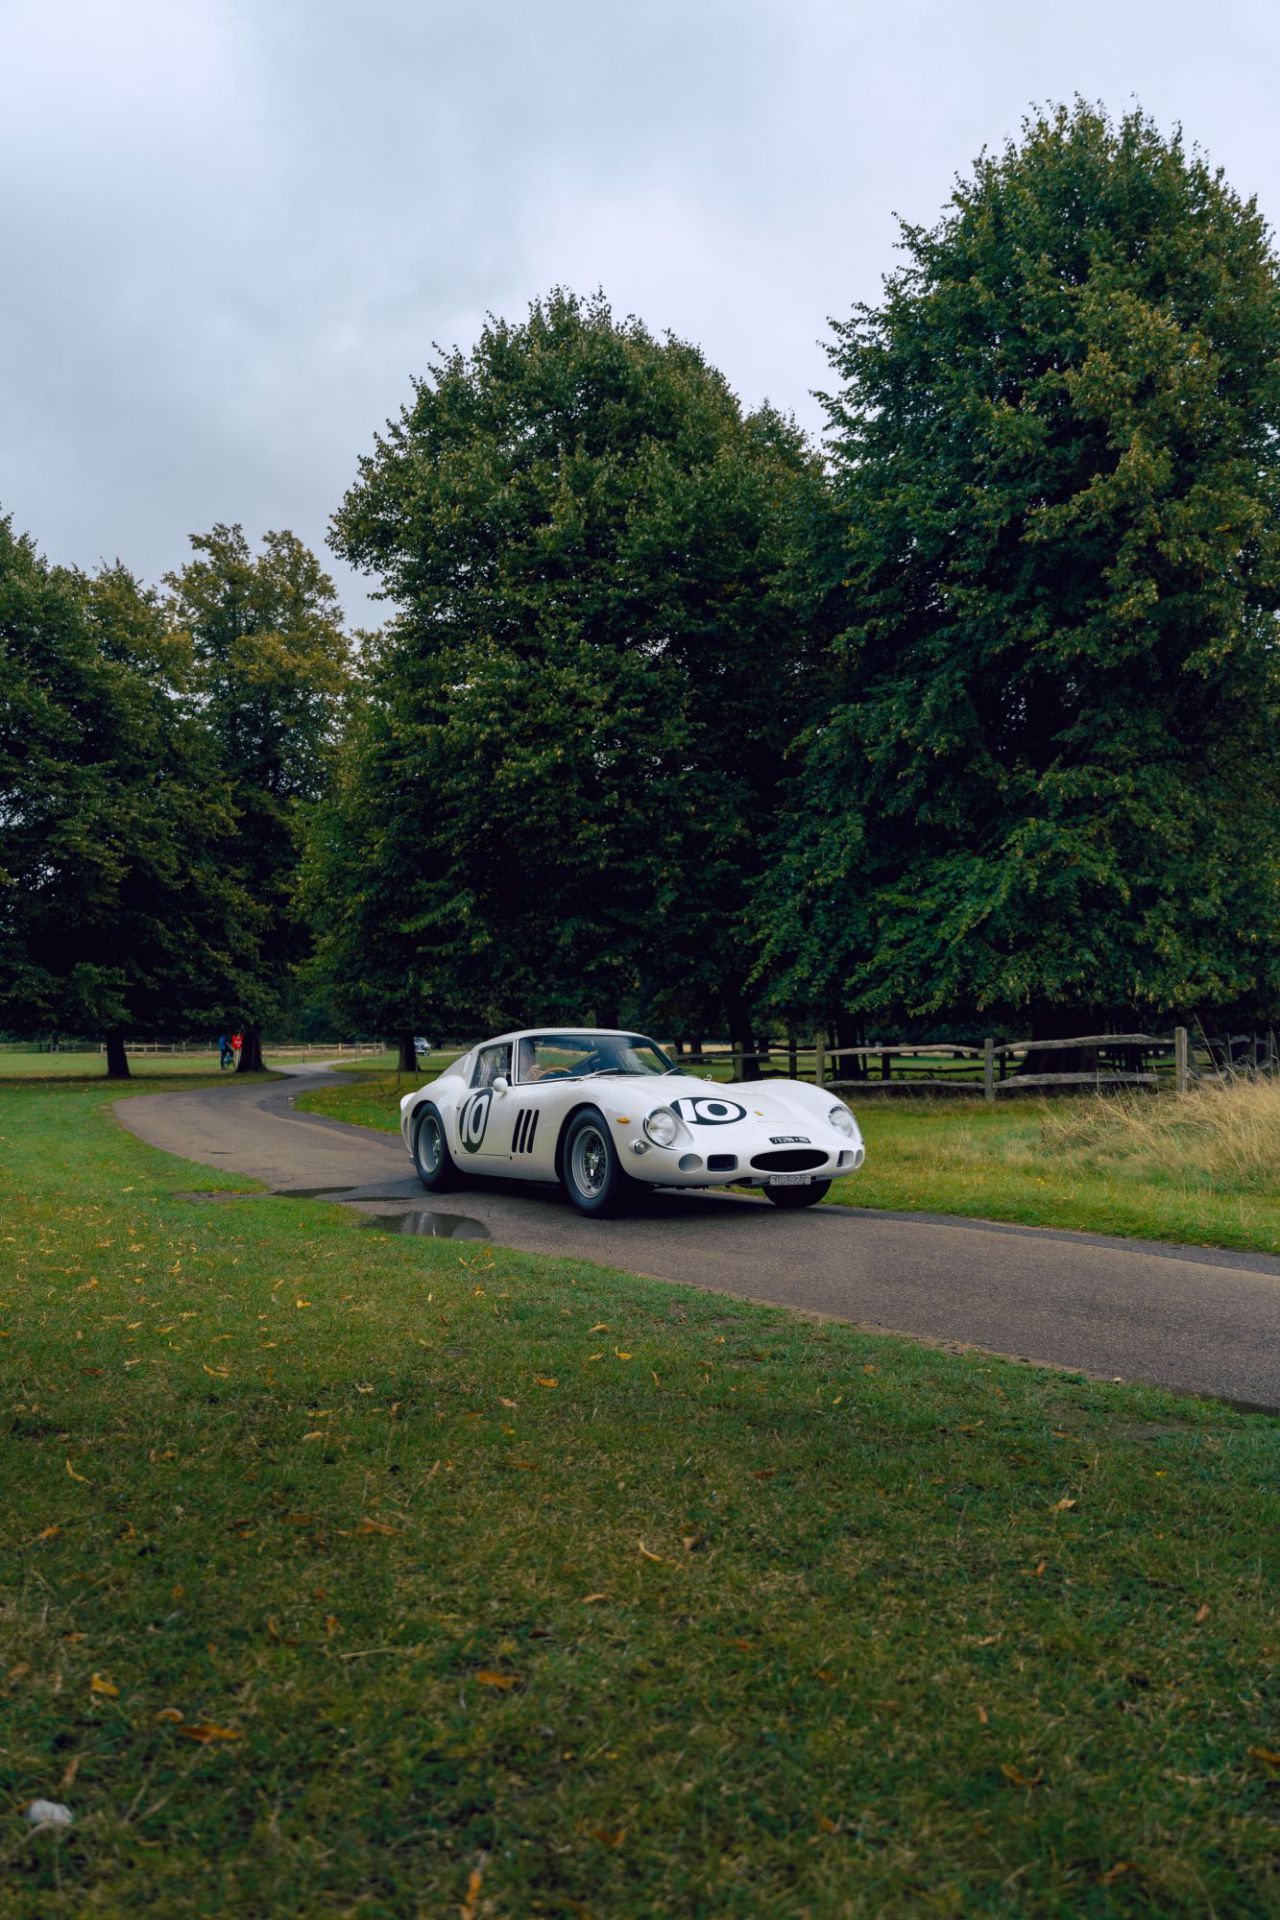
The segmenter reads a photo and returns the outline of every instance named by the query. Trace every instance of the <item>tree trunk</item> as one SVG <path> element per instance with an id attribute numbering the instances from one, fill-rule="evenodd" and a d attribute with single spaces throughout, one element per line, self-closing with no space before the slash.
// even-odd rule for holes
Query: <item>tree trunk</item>
<path id="1" fill-rule="evenodd" d="M 262 1052 L 260 1023 L 252 1023 L 246 1025 L 243 1031 L 243 1041 L 236 1073 L 259 1073 L 265 1071 Z"/>
<path id="2" fill-rule="evenodd" d="M 845 1014 L 838 1014 L 835 1020 L 835 1045 L 839 1048 L 860 1046 L 865 1044 L 865 1031 L 861 1021 Z M 866 1056 L 849 1054 L 841 1057 L 835 1065 L 833 1077 L 841 1081 L 854 1081 L 870 1078 L 870 1066 Z"/>
<path id="3" fill-rule="evenodd" d="M 1039 1049 L 1024 1055 L 1016 1073 L 1030 1075 L 1096 1072 L 1098 1064 L 1098 1048 L 1064 1046 Z M 1101 1016 L 1092 1011 L 1047 1007 L 1033 1013 L 1031 1038 L 1037 1040 L 1068 1039 L 1075 1035 L 1098 1032 Z"/>
<path id="4" fill-rule="evenodd" d="M 417 1069 L 417 1058 L 414 1043 L 414 1035 L 412 1030 L 397 1030 L 396 1041 L 398 1056 L 398 1071 L 413 1074 Z"/>
<path id="5" fill-rule="evenodd" d="M 117 1029 L 109 1032 L 106 1036 L 107 1077 L 113 1079 L 125 1079 L 131 1077 L 126 1051 L 123 1030 Z"/>

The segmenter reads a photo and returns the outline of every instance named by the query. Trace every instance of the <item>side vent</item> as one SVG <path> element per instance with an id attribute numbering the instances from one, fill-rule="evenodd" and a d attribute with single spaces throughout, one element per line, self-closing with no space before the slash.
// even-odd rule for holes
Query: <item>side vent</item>
<path id="1" fill-rule="evenodd" d="M 517 1116 L 513 1137 L 512 1152 L 516 1154 L 532 1152 L 540 1115 L 538 1109 L 522 1109 Z"/>

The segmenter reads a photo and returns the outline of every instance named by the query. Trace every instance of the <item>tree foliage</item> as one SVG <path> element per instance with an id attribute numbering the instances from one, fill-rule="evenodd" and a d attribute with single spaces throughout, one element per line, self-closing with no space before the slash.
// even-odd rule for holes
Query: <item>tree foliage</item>
<path id="1" fill-rule="evenodd" d="M 400 1022 L 415 1005 L 452 1024 L 597 1013 L 605 1019 L 639 998 L 675 1018 L 744 1017 L 744 916 L 786 744 L 806 697 L 805 625 L 794 555 L 823 506 L 821 476 L 794 427 L 769 411 L 745 418 L 725 382 L 693 347 L 614 319 L 605 303 L 556 292 L 519 324 L 490 322 L 472 353 L 444 357 L 368 457 L 334 524 L 333 544 L 346 559 L 378 576 L 397 614 L 368 659 L 367 696 L 351 771 L 322 843 L 349 883 L 333 890 L 326 935 L 335 956 L 363 948 Z"/>
<path id="2" fill-rule="evenodd" d="M 225 871 L 224 851 L 235 818 L 216 758 L 180 687 L 181 661 L 165 631 L 157 603 L 120 565 L 92 577 L 48 565 L 5 519 L 0 522 L 0 1023 L 27 1034 L 53 1029 L 107 1035 L 113 1072 L 126 1071 L 121 1035 L 173 1032 L 216 1017 L 220 1003 L 239 992 L 254 935 Z"/>
<path id="3" fill-rule="evenodd" d="M 237 1015 L 250 1029 L 240 1063 L 246 1072 L 262 1066 L 258 1038 L 262 1021 L 277 1013 L 296 969 L 309 952 L 309 937 L 295 898 L 306 814 L 327 788 L 336 722 L 349 673 L 349 653 L 334 585 L 313 554 L 289 531 L 268 533 L 255 557 L 239 525 L 220 525 L 190 540 L 196 557 L 164 578 L 169 591 L 165 612 L 172 633 L 189 654 L 193 694 L 235 806 L 235 827 L 224 852 L 230 876 L 257 921 L 257 959 L 227 1017 Z"/>
<path id="4" fill-rule="evenodd" d="M 1135 111 L 1117 124 L 1081 102 L 1029 121 L 1020 142 L 981 158 L 936 228 L 903 227 L 905 259 L 879 304 L 836 326 L 831 358 L 842 384 L 828 403 L 845 540 L 839 698 L 807 738 L 780 880 L 767 903 L 766 952 L 793 998 L 915 1013 L 1008 1010 L 1051 1021 L 1054 1008 L 1172 1008 L 1250 1000 L 1274 1005 L 1280 984 L 1276 724 L 1280 281 L 1263 218 L 1199 157 Z"/>

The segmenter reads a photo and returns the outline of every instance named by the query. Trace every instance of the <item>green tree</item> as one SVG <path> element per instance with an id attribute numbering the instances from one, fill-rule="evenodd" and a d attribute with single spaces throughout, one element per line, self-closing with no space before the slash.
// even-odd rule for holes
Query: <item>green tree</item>
<path id="1" fill-rule="evenodd" d="M 382 982 L 436 1021 L 461 1027 L 523 1017 L 615 1020 L 624 1004 L 683 1018 L 748 1017 L 745 916 L 787 742 L 807 693 L 796 553 L 822 500 L 821 472 L 794 427 L 768 410 L 746 419 L 724 380 L 693 347 L 614 320 L 606 303 L 554 292 L 519 325 L 492 321 L 469 356 L 456 351 L 438 363 L 368 458 L 335 521 L 332 542 L 344 557 L 378 577 L 397 614 L 371 655 L 356 777 L 344 789 L 350 884 L 338 915 L 362 914 L 360 942 Z"/>
<path id="2" fill-rule="evenodd" d="M 240 1071 L 260 1071 L 262 1022 L 276 1016 L 311 942 L 295 899 L 306 811 L 320 799 L 329 778 L 336 721 L 349 673 L 349 650 L 333 583 L 307 548 L 290 531 L 268 533 L 256 558 L 239 526 L 216 525 L 208 535 L 191 536 L 196 557 L 165 578 L 169 629 L 190 652 L 193 688 L 202 720 L 215 746 L 236 812 L 236 828 L 226 851 L 228 870 L 258 924 L 258 959 L 235 1004 L 225 1010 L 245 1023 Z"/>
<path id="3" fill-rule="evenodd" d="M 238 992 L 254 935 L 225 876 L 221 855 L 234 815 L 209 741 L 182 695 L 183 659 L 166 635 L 156 601 L 118 564 L 92 577 L 48 565 L 6 519 L 0 522 L 0 1023 L 27 1034 L 58 1030 L 104 1035 L 109 1075 L 128 1075 L 124 1034 L 168 1034 L 213 1021 L 225 996 Z"/>
<path id="4" fill-rule="evenodd" d="M 1005 1012 L 1052 1037 L 1087 1013 L 1275 1002 L 1280 976 L 1280 831 L 1276 759 L 1280 282 L 1263 217 L 1199 156 L 1135 111 L 1117 124 L 1081 102 L 1027 122 L 1020 142 L 979 160 L 936 228 L 904 227 L 905 265 L 888 281 L 884 300 L 836 326 L 831 358 L 843 385 L 829 401 L 844 544 L 845 629 L 837 646 L 838 697 L 807 737 L 779 879 L 768 902 L 765 950 L 788 992 L 826 1011 L 842 1006 L 909 1015 Z"/>

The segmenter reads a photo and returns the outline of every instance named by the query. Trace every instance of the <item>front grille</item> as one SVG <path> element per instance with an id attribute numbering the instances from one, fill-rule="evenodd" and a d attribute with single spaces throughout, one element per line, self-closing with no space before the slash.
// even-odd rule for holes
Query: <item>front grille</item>
<path id="1" fill-rule="evenodd" d="M 753 1156 L 750 1164 L 753 1169 L 764 1171 L 783 1172 L 799 1172 L 813 1169 L 825 1163 L 827 1155 L 820 1150 L 809 1148 L 797 1148 L 770 1151 Z"/>
<path id="2" fill-rule="evenodd" d="M 735 1171 L 738 1164 L 737 1155 L 721 1153 L 708 1155 L 707 1168 L 711 1171 Z"/>

